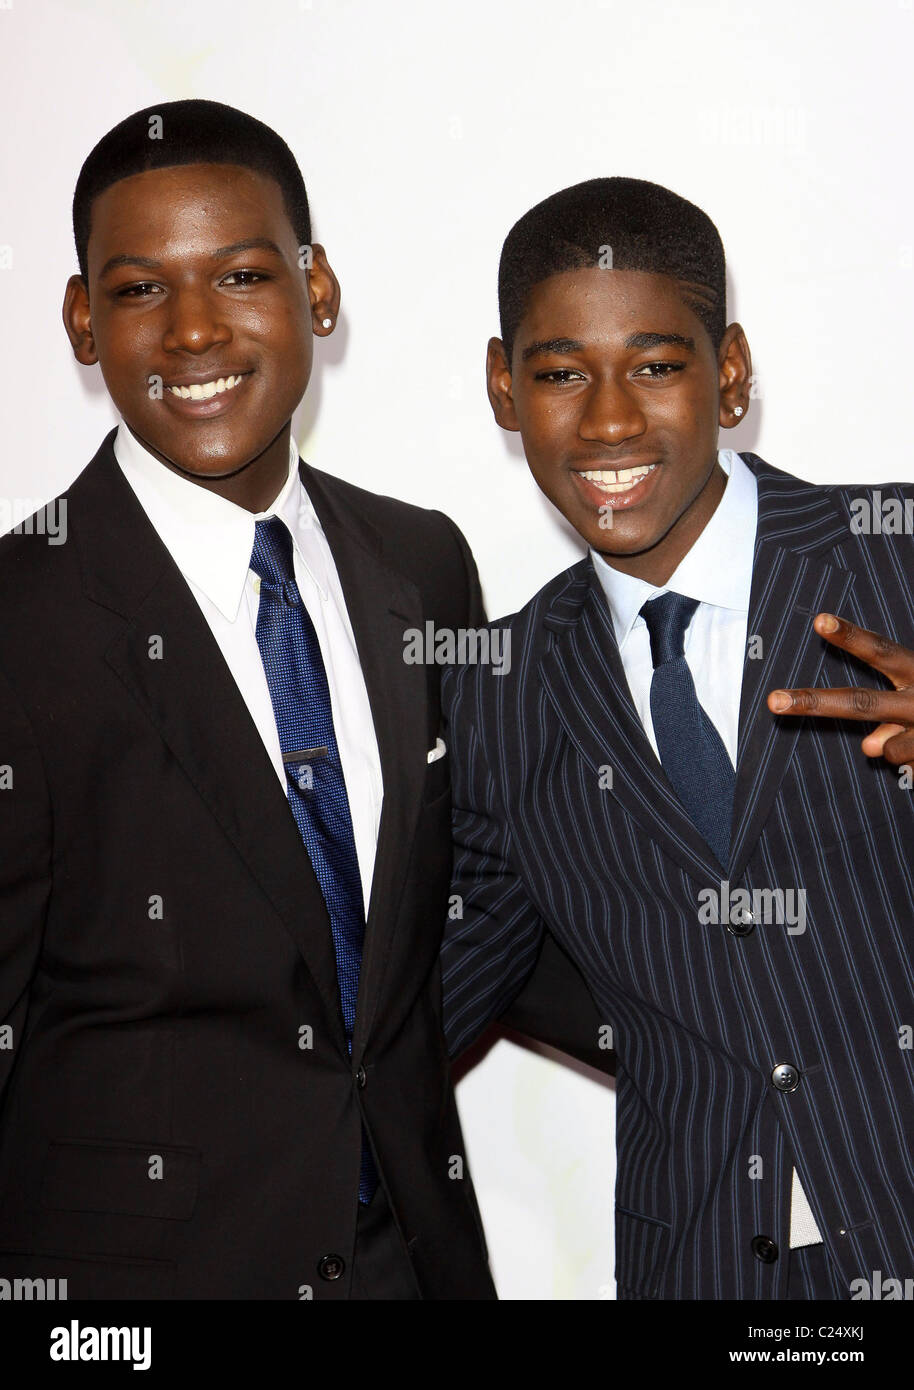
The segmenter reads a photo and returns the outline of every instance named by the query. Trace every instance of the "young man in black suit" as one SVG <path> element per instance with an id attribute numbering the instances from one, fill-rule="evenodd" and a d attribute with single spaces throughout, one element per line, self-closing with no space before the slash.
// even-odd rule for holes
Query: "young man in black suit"
<path id="1" fill-rule="evenodd" d="M 570 955 L 598 1006 L 582 1001 L 582 1017 L 617 1056 L 616 1282 L 622 1299 L 901 1297 L 914 1273 L 914 1014 L 914 808 L 908 762 L 914 759 L 914 487 L 815 487 L 750 455 L 718 449 L 718 429 L 734 427 L 751 405 L 751 360 L 743 328 L 726 322 L 724 249 L 708 216 L 670 191 L 636 179 L 594 179 L 548 198 L 520 219 L 505 241 L 498 280 L 502 335 L 489 341 L 488 392 L 499 425 L 520 432 L 533 478 L 588 544 L 589 556 L 549 583 L 510 623 L 513 668 L 497 682 L 468 667 L 445 676 L 462 920 L 449 924 L 443 955 L 447 1032 L 455 1056 L 524 989 L 527 1030 L 563 1045 L 554 1017 L 569 991 L 535 989 L 540 951 Z M 861 659 L 894 690 L 860 688 Z M 860 744 L 860 720 L 880 723 Z"/>
<path id="2" fill-rule="evenodd" d="M 122 421 L 66 493 L 66 543 L 47 544 L 39 524 L 0 542 L 0 734 L 5 775 L 0 819 L 0 1275 L 67 1279 L 69 1297 L 489 1299 L 494 1296 L 450 1082 L 441 1024 L 438 948 L 451 871 L 449 770 L 440 735 L 437 667 L 404 662 L 405 629 L 468 628 L 483 620 L 477 574 L 463 537 L 446 517 L 357 489 L 299 461 L 289 425 L 312 371 L 312 339 L 334 331 L 341 293 L 322 246 L 312 243 L 306 192 L 292 152 L 270 128 L 227 106 L 186 100 L 135 113 L 107 134 L 83 164 L 73 205 L 80 273 L 68 282 L 63 319 L 78 362 L 99 365 Z"/>

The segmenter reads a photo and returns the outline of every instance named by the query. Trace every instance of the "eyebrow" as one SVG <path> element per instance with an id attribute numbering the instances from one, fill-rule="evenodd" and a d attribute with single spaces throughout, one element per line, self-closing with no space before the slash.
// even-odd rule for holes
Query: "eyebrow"
<path id="1" fill-rule="evenodd" d="M 629 349 L 647 349 L 667 345 L 681 346 L 694 353 L 695 348 L 695 341 L 691 337 L 675 333 L 640 332 L 629 336 L 625 341 L 625 347 Z"/>
<path id="2" fill-rule="evenodd" d="M 669 345 L 680 346 L 692 352 L 696 349 L 694 338 L 675 333 L 640 332 L 628 336 L 623 344 L 625 348 L 631 350 L 640 350 Z M 578 340 L 566 338 L 556 338 L 534 342 L 522 351 L 522 362 L 538 355 L 567 354 L 583 351 L 585 347 L 584 343 Z"/>
<path id="3" fill-rule="evenodd" d="M 226 258 L 250 250 L 262 250 L 276 255 L 281 258 L 283 254 L 279 246 L 270 239 L 262 237 L 250 238 L 218 248 L 210 253 L 210 259 L 214 261 Z M 118 254 L 106 261 L 99 274 L 100 279 L 113 270 L 125 266 L 134 266 L 149 270 L 161 270 L 163 266 L 162 262 L 148 257 L 130 254 Z"/>

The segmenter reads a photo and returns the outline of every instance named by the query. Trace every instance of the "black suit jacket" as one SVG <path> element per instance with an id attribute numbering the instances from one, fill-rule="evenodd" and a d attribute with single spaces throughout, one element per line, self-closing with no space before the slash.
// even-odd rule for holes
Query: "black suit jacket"
<path id="1" fill-rule="evenodd" d="M 13 1042 L 0 1056 L 0 1273 L 68 1278 L 69 1297 L 346 1298 L 356 1229 L 361 1124 L 366 1128 L 420 1292 L 428 1299 L 493 1297 L 475 1199 L 465 1164 L 442 1030 L 438 947 L 447 908 L 451 863 L 449 760 L 426 761 L 441 731 L 437 668 L 403 662 L 405 628 L 474 626 L 482 620 L 478 579 L 464 540 L 447 517 L 366 492 L 304 466 L 300 471 L 335 556 L 364 672 L 380 750 L 384 798 L 363 957 L 352 1057 L 347 1056 L 329 918 L 307 854 L 271 762 L 198 605 L 116 464 L 112 432 L 67 494 L 67 543 L 50 547 L 41 535 L 11 535 L 0 541 L 0 747 L 13 784 L 0 792 L 0 1018 Z"/>
<path id="2" fill-rule="evenodd" d="M 835 611 L 914 648 L 914 543 L 910 534 L 859 533 L 859 519 L 889 500 L 912 503 L 912 486 L 816 487 L 743 454 L 758 483 L 759 509 L 741 700 L 730 863 L 721 866 L 684 812 L 651 749 L 630 695 L 605 597 L 588 558 L 555 579 L 511 620 L 512 671 L 497 678 L 481 667 L 448 673 L 443 684 L 454 778 L 456 881 L 464 918 L 449 925 L 443 954 L 447 1033 L 455 1055 L 510 1004 L 531 975 L 547 930 L 584 975 L 598 1007 L 580 1006 L 587 1027 L 610 1026 L 617 1057 L 616 1275 L 620 1298 L 783 1298 L 786 1291 L 792 1170 L 795 1165 L 846 1296 L 855 1279 L 914 1277 L 914 1050 L 914 794 L 886 762 L 864 758 L 859 747 L 865 724 L 773 716 L 764 699 L 778 687 L 889 685 L 811 631 L 816 612 Z M 710 909 L 710 900 L 738 890 L 752 891 L 750 923 Z M 528 986 L 525 1027 L 538 1032 L 537 1009 L 549 1025 L 549 996 Z M 776 900 L 775 892 L 806 893 L 802 932 L 798 898 Z M 784 1063 L 796 1072 L 796 1085 L 784 1088 Z"/>

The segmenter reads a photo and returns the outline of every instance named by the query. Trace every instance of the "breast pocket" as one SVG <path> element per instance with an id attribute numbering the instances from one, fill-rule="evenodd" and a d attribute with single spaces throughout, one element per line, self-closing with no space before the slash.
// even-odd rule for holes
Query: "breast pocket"
<path id="1" fill-rule="evenodd" d="M 446 750 L 442 755 L 427 765 L 427 770 L 423 795 L 423 801 L 426 806 L 436 801 L 450 791 L 450 767 L 448 754 Z"/>

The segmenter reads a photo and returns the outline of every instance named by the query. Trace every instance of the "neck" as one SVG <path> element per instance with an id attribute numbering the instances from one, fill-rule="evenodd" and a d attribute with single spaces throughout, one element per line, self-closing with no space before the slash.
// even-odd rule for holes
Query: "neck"
<path id="1" fill-rule="evenodd" d="M 229 475 L 218 477 L 211 477 L 183 469 L 157 450 L 147 441 L 135 435 L 139 442 L 164 465 L 179 476 L 253 513 L 265 511 L 275 499 L 285 484 L 289 469 L 291 420 L 283 428 L 267 448 Z"/>

